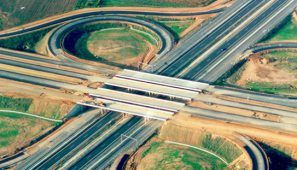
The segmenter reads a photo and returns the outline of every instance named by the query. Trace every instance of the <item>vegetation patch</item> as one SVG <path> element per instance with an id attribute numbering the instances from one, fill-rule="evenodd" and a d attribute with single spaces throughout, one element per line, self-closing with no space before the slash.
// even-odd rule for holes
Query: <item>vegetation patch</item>
<path id="1" fill-rule="evenodd" d="M 162 26 L 165 28 L 174 36 L 176 42 L 177 41 L 181 38 L 181 37 L 184 31 L 192 25 L 195 21 L 195 19 L 193 18 L 188 18 L 184 19 L 174 18 L 162 17 L 144 16 L 136 16 L 139 18 L 143 20 L 147 20 L 151 22 L 153 22 Z"/>
<path id="2" fill-rule="evenodd" d="M 190 0 L 144 0 L 127 0 L 123 1 L 115 0 L 101 0 L 100 6 L 106 7 L 109 6 L 138 6 L 143 7 L 141 6 L 150 7 L 172 7 L 176 8 L 183 7 L 193 7 L 206 6 L 216 1 L 214 0 L 194 0 L 196 1 Z"/>
<path id="3" fill-rule="evenodd" d="M 263 82 L 249 82 L 246 84 L 246 88 L 250 89 L 250 90 L 262 92 L 273 94 L 288 94 L 295 93 L 296 95 L 297 89 L 297 88 L 293 86 L 287 84 L 279 85 L 271 83 Z"/>
<path id="4" fill-rule="evenodd" d="M 0 47 L 16 50 L 24 51 L 29 52 L 36 52 L 35 48 L 37 43 L 53 28 L 46 28 L 48 29 L 41 30 L 34 32 L 22 35 L 0 40 Z"/>
<path id="5" fill-rule="evenodd" d="M 36 140 L 41 136 L 45 134 L 54 127 L 61 124 L 58 122 L 54 122 L 27 115 L 10 112 L 7 111 L 15 111 L 29 113 L 50 118 L 57 119 L 62 119 L 65 115 L 66 112 L 67 114 L 73 105 L 69 103 L 63 103 L 56 101 L 49 101 L 42 99 L 41 100 L 28 98 L 20 98 L 5 96 L 0 96 L 0 110 L 4 110 L 0 112 L 0 157 L 5 155 L 14 153 L 23 147 L 29 145 L 32 141 Z"/>
<path id="6" fill-rule="evenodd" d="M 297 32 L 296 34 L 297 27 L 297 23 L 296 19 L 291 16 L 289 16 L 276 28 L 269 33 L 267 37 L 263 39 L 264 42 L 277 41 L 293 40 L 297 40 Z"/>
<path id="7" fill-rule="evenodd" d="M 199 150 L 187 147 L 164 143 L 165 142 L 153 142 L 142 154 L 142 158 L 137 168 L 142 169 L 186 169 L 222 169 L 227 166 L 220 160 L 214 156 Z"/>
<path id="8" fill-rule="evenodd" d="M 49 122 L 27 117 L 27 116 L 18 115 L 9 113 L 0 113 L 0 157 L 6 155 L 14 153 L 19 149 L 29 144 L 32 140 L 37 138 L 48 130 L 54 126 L 54 124 Z"/>
<path id="9" fill-rule="evenodd" d="M 99 6 L 101 0 L 77 0 L 77 1 L 75 5 L 75 9 L 88 8 L 100 7 Z"/>
<path id="10" fill-rule="evenodd" d="M 78 0 L 24 0 L 1 0 L 0 7 L 0 21 L 2 21 L 3 25 L 3 29 L 21 25 L 51 16 L 68 12 L 74 9 L 76 4 Z"/>
<path id="11" fill-rule="evenodd" d="M 32 103 L 32 99 L 26 98 L 14 98 L 6 96 L 0 96 L 0 109 L 5 110 L 11 110 L 23 112 L 27 112 L 28 111 L 30 106 Z"/>
<path id="12" fill-rule="evenodd" d="M 202 139 L 202 147 L 209 150 L 226 159 L 228 163 L 232 162 L 234 160 L 239 157 L 242 153 L 241 150 L 238 149 L 236 145 L 230 142 L 224 138 L 216 136 L 215 138 L 212 134 L 206 133 Z"/>

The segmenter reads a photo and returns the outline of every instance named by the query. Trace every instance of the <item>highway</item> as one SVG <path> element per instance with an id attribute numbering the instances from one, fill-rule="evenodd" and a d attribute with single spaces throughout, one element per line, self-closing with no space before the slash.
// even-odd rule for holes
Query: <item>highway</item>
<path id="1" fill-rule="evenodd" d="M 249 90 L 233 88 L 227 87 L 213 86 L 213 88 L 209 89 L 212 93 L 217 94 L 228 96 L 230 96 L 243 99 L 258 101 L 266 103 L 270 103 L 285 106 L 295 108 L 297 108 L 297 99 L 293 97 L 282 96 L 269 94 L 264 93 L 254 92 Z"/>
<path id="2" fill-rule="evenodd" d="M 91 151 L 74 164 L 70 169 L 74 170 L 79 169 L 84 169 L 85 166 L 91 165 L 93 165 L 89 163 L 96 160 L 96 158 L 101 158 L 98 156 L 102 156 L 101 153 L 101 152 L 105 151 L 106 147 L 116 141 L 120 139 L 122 134 L 125 134 L 129 136 L 129 133 L 126 132 L 131 132 L 131 130 L 138 128 L 143 120 L 142 118 L 138 117 L 134 117 L 126 123 L 120 128 L 115 132 L 109 135 L 109 137 L 105 139 L 105 140 L 101 142 Z"/>
<path id="3" fill-rule="evenodd" d="M 256 18 L 237 34 L 227 41 L 219 48 L 212 53 L 206 60 L 204 60 L 190 71 L 185 77 L 189 79 L 196 80 L 209 83 L 215 81 L 233 66 L 236 62 L 235 57 L 239 55 L 257 42 L 269 32 L 267 31 L 275 27 L 278 23 L 289 15 L 294 10 L 297 5 L 297 0 L 278 0 L 269 8 Z"/>
<path id="4" fill-rule="evenodd" d="M 248 0 L 244 1 L 236 1 L 233 5 L 207 24 L 187 36 L 172 50 L 174 42 L 171 34 L 162 27 L 133 17 L 113 16 L 118 14 L 125 15 L 129 14 L 144 15 L 179 16 L 198 15 L 208 13 L 221 12 L 222 8 L 202 13 L 169 13 L 124 11 L 102 11 L 88 12 L 60 18 L 9 33 L 0 34 L 0 38 L 19 35 L 49 26 L 59 24 L 67 21 L 71 22 L 58 28 L 50 38 L 49 48 L 54 56 L 60 57 L 61 61 L 35 57 L 30 55 L 18 54 L 11 51 L 0 50 L 0 54 L 8 55 L 60 65 L 64 65 L 87 70 L 95 68 L 94 66 L 78 63 L 64 55 L 61 43 L 66 32 L 79 25 L 96 21 L 118 21 L 130 22 L 145 26 L 156 33 L 163 43 L 158 57 L 154 59 L 152 64 L 156 70 L 146 70 L 165 75 L 176 76 L 206 50 L 248 18 L 269 0 Z M 200 63 L 188 72 L 183 78 L 195 80 L 212 81 L 225 72 L 225 65 L 221 64 L 221 60 L 233 61 L 233 55 L 250 48 L 250 44 L 254 44 L 259 37 L 253 37 L 266 26 L 266 22 L 275 18 L 276 14 L 279 14 L 275 23 L 290 13 L 291 8 L 295 8 L 293 4 L 294 0 L 276 0 L 275 3 L 237 33 L 231 37 Z M 175 112 L 179 110 L 191 113 L 193 115 L 219 120 L 248 124 L 278 130 L 297 132 L 297 125 L 280 122 L 275 122 L 215 111 L 189 107 L 176 103 L 123 92 L 117 92 L 102 88 L 85 91 L 97 93 L 92 96 L 108 102 L 108 106 L 100 109 L 115 109 L 127 107 L 133 108 L 139 112 L 144 112 L 150 109 L 170 111 Z M 161 124 L 159 121 L 150 121 L 146 124 L 142 117 L 134 116 L 123 124 L 95 146 L 91 151 L 81 155 L 79 159 L 69 165 L 64 169 L 102 169 L 109 165 L 119 155 L 131 148 L 135 149 L 148 139 Z M 94 135 L 100 133 L 104 127 L 109 125 L 110 121 L 119 118 L 116 113 L 112 112 L 94 123 L 89 124 L 87 129 L 78 133 L 66 143 L 62 142 L 54 146 L 52 151 L 40 150 L 36 157 L 31 157 L 19 165 L 19 169 L 44 169 L 55 168 L 60 163 L 69 160 L 69 153 L 74 154 L 80 148 L 88 143 Z M 44 78 L 0 70 L 0 77 L 59 89 L 60 88 L 71 89 L 79 91 L 87 89 L 86 87 L 69 84 Z M 296 105 L 296 100 L 277 98 L 260 94 L 245 93 L 238 90 L 232 90 L 214 87 L 211 92 L 237 96 L 243 98 L 247 96 L 251 99 L 286 105 Z M 74 72 L 56 69 L 0 58 L 0 63 L 68 76 L 84 79 L 90 79 L 89 75 L 78 74 Z M 254 110 L 267 112 L 288 117 L 296 117 L 294 112 L 285 111 L 263 107 L 254 107 Z M 239 108 L 247 108 L 253 105 L 235 104 L 217 99 L 215 102 Z M 264 168 L 260 157 L 256 155 L 260 169 Z M 189 94 L 190 98 L 195 98 L 194 93 Z M 258 152 L 250 145 L 254 153 Z M 112 98 L 111 93 L 118 98 Z M 149 90 L 147 87 L 141 90 Z M 270 27 L 275 25 L 271 22 Z M 289 11 L 283 12 L 286 8 Z M 84 19 L 80 17 L 89 17 Z"/>
<path id="5" fill-rule="evenodd" d="M 88 141 L 89 143 L 94 137 L 99 135 L 103 133 L 110 126 L 118 120 L 121 116 L 121 114 L 113 112 L 108 112 L 98 120 L 87 128 L 84 132 L 81 133 L 76 137 L 55 153 L 51 153 L 51 155 L 48 154 L 46 159 L 42 159 L 44 160 L 36 163 L 31 167 L 27 168 L 34 169 L 51 169 L 58 166 L 65 158 L 66 157 L 73 157 L 77 151 L 86 145 Z"/>
<path id="6" fill-rule="evenodd" d="M 37 143 L 37 148 L 39 148 L 36 152 L 30 153 L 30 156 L 18 164 L 17 165 L 17 169 L 33 169 L 29 167 L 34 167 L 36 163 L 38 166 L 40 163 L 45 161 L 47 158 L 56 153 L 74 139 L 78 137 L 82 133 L 87 129 L 93 125 L 99 118 L 100 120 L 100 116 L 98 116 L 99 111 L 97 110 L 91 110 L 93 111 L 88 111 L 86 112 L 78 118 L 78 121 L 74 121 L 72 124 L 68 124 L 59 129 L 49 136 L 48 136 L 47 140 L 41 143 Z"/>
<path id="7" fill-rule="evenodd" d="M 192 37 L 181 42 L 178 46 L 165 56 L 163 60 L 157 60 L 156 63 L 151 63 L 152 65 L 156 65 L 154 71 L 157 73 L 168 76 L 176 76 L 183 69 L 193 61 L 195 60 L 197 56 L 212 45 L 219 39 L 234 28 L 245 19 L 261 5 L 266 1 L 261 0 L 259 1 L 242 1 L 234 4 L 230 9 L 223 12 L 220 16 L 226 16 L 223 19 L 219 17 L 213 19 L 207 28 L 208 30 L 200 29 L 193 33 L 187 36 L 191 36 Z"/>

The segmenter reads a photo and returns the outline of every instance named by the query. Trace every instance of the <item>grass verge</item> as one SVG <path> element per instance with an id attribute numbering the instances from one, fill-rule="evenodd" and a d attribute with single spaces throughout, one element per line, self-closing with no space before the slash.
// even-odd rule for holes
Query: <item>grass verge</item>
<path id="1" fill-rule="evenodd" d="M 36 44 L 53 28 L 48 28 L 34 32 L 18 36 L 0 40 L 0 47 L 16 50 L 24 51 L 29 52 L 36 52 L 35 49 Z"/>
<path id="2" fill-rule="evenodd" d="M 75 9 L 88 8 L 92 8 L 99 7 L 100 1 L 102 0 L 77 0 L 74 8 Z"/>
<path id="3" fill-rule="evenodd" d="M 297 35 L 296 31 L 297 29 L 297 23 L 296 19 L 293 18 L 292 15 L 288 17 L 281 23 L 281 24 L 270 32 L 262 41 L 265 42 L 276 41 L 293 40 L 297 40 Z"/>
<path id="4" fill-rule="evenodd" d="M 15 111 L 26 112 L 28 111 L 30 106 L 32 103 L 32 99 L 26 98 L 14 98 L 6 96 L 0 96 L 0 109 L 14 110 Z"/>
<path id="5" fill-rule="evenodd" d="M 202 151 L 191 148 L 172 144 L 168 144 L 161 142 L 153 142 L 142 154 L 142 159 L 138 167 L 142 169 L 199 169 L 222 169 L 227 166 L 220 160 L 214 156 L 209 154 Z"/>
<path id="6" fill-rule="evenodd" d="M 11 154 L 15 152 L 19 149 L 29 144 L 32 140 L 37 138 L 41 135 L 45 133 L 48 129 L 58 125 L 57 123 L 50 122 L 26 116 L 9 113 L 0 113 L 0 156 L 3 155 Z"/>

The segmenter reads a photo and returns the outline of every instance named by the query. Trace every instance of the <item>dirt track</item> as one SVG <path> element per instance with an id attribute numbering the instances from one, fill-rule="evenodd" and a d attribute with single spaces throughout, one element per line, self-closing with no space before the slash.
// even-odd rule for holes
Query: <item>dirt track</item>
<path id="1" fill-rule="evenodd" d="M 173 119 L 168 122 L 184 127 L 191 128 L 204 128 L 209 130 L 213 132 L 213 133 L 217 133 L 228 136 L 233 136 L 234 133 L 238 133 L 247 135 L 256 138 L 279 143 L 279 144 L 288 145 L 293 147 L 297 147 L 297 134 L 293 133 L 286 133 L 273 130 L 265 129 L 253 126 L 227 122 L 197 117 L 192 117 L 188 114 L 186 113 L 180 113 L 176 115 L 175 115 Z"/>

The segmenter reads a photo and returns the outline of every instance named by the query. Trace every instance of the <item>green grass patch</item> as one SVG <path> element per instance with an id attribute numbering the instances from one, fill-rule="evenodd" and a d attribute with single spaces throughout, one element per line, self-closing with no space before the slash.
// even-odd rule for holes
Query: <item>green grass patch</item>
<path id="1" fill-rule="evenodd" d="M 272 30 L 269 34 L 263 41 L 265 42 L 274 41 L 291 40 L 297 40 L 297 31 L 296 33 L 297 27 L 297 23 L 296 19 L 294 19 L 291 15 L 284 20 L 282 24 L 279 25 L 276 29 Z"/>
<path id="2" fill-rule="evenodd" d="M 286 94 L 297 93 L 297 88 L 293 86 L 286 84 L 280 85 L 276 85 L 271 83 L 263 82 L 248 82 L 246 85 L 247 88 L 254 91 L 263 92 L 271 94 Z"/>
<path id="3" fill-rule="evenodd" d="M 0 148 L 7 147 L 9 145 L 9 141 L 0 141 Z"/>
<path id="4" fill-rule="evenodd" d="M 202 142 L 202 147 L 207 149 L 226 159 L 227 162 L 229 163 L 236 159 L 237 158 L 242 154 L 241 150 L 234 144 L 225 139 L 221 137 L 214 137 L 210 134 L 207 134 L 203 137 Z"/>
<path id="5" fill-rule="evenodd" d="M 154 170 L 165 169 L 177 169 L 175 170 L 182 169 L 222 169 L 227 166 L 220 160 L 214 156 L 199 150 L 182 146 L 178 146 L 173 144 L 168 144 L 161 142 L 153 142 L 142 154 L 142 164 L 146 164 L 146 157 L 150 156 L 150 154 L 158 154 L 158 156 L 154 156 L 156 160 L 147 162 L 147 164 L 154 165 L 149 167 Z"/>
<path id="6" fill-rule="evenodd" d="M 144 158 L 147 154 L 151 153 L 155 153 L 161 144 L 161 142 L 154 142 L 151 144 L 150 145 L 147 149 L 143 151 L 141 157 Z"/>
<path id="7" fill-rule="evenodd" d="M 15 119 L 28 118 L 29 116 L 17 114 L 15 113 L 1 112 L 0 113 L 0 117 L 6 117 L 11 119 Z"/>
<path id="8" fill-rule="evenodd" d="M 187 0 L 177 0 L 173 1 L 163 0 L 122 0 L 101 0 L 100 6 L 106 7 L 113 6 L 130 6 L 149 7 L 172 7 L 176 8 L 185 7 L 193 7 L 206 6 L 212 3 L 213 2 L 215 2 L 215 0 L 197 0 L 193 1 Z"/>
<path id="9" fill-rule="evenodd" d="M 30 142 L 31 140 L 36 138 L 42 134 L 46 128 L 55 126 L 59 125 L 58 123 L 54 123 L 24 115 L 20 115 L 13 113 L 9 113 L 1 112 L 0 115 L 0 148 L 5 148 L 7 147 L 13 150 L 18 148 L 15 147 L 24 147 L 21 145 L 23 145 L 25 141 Z M 0 156 L 6 153 L 5 152 L 5 151 L 0 151 Z M 20 143 L 18 144 L 20 145 L 11 145 L 11 144 L 16 142 Z M 20 135 L 22 141 L 18 141 L 20 140 Z"/>
<path id="10" fill-rule="evenodd" d="M 181 33 L 187 29 L 192 23 L 193 25 L 194 20 L 192 19 L 188 19 L 184 20 L 180 20 L 174 21 L 170 20 L 164 21 L 166 20 L 158 21 L 163 24 L 169 28 L 172 29 L 170 30 L 176 33 L 176 34 L 181 35 Z"/>
<path id="11" fill-rule="evenodd" d="M 177 41 L 181 38 L 181 33 L 183 33 L 189 26 L 193 24 L 195 20 L 193 18 L 183 19 L 174 18 L 162 17 L 144 16 L 138 16 L 136 17 L 145 20 L 149 20 L 147 21 L 153 22 L 160 25 L 164 27 L 174 36 L 176 42 Z"/>
<path id="12" fill-rule="evenodd" d="M 4 28 L 3 23 L 3 22 L 0 17 L 0 30 L 2 30 Z"/>
<path id="13" fill-rule="evenodd" d="M 74 8 L 76 9 L 87 8 L 92 8 L 99 7 L 100 1 L 101 0 L 77 0 L 77 1 Z"/>
<path id="14" fill-rule="evenodd" d="M 38 42 L 53 28 L 48 28 L 43 30 L 42 30 L 26 34 L 1 40 L 0 41 L 0 47 L 16 50 L 24 51 L 29 52 L 35 52 L 35 47 Z"/>
<path id="15" fill-rule="evenodd" d="M 15 111 L 27 112 L 29 108 L 32 103 L 32 99 L 24 98 L 14 98 L 6 96 L 0 96 L 0 109 L 14 110 Z"/>

